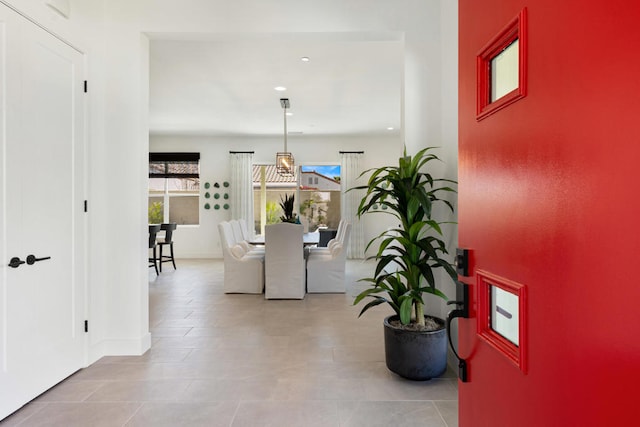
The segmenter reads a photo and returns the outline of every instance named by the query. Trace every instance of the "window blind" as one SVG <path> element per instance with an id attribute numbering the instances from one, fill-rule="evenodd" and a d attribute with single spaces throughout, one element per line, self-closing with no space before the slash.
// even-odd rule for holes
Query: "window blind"
<path id="1" fill-rule="evenodd" d="M 149 178 L 199 178 L 199 165 L 200 153 L 149 153 Z"/>

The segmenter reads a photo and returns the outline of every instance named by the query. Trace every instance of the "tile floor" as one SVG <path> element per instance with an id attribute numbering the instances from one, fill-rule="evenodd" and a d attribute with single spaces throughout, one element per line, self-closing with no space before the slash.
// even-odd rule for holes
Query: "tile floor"
<path id="1" fill-rule="evenodd" d="M 444 377 L 424 382 L 407 381 L 388 371 L 384 363 L 381 320 L 390 310 L 381 306 L 357 319 L 359 308 L 350 305 L 359 286 L 357 279 L 371 273 L 372 264 L 359 261 L 347 261 L 348 294 L 313 294 L 300 301 L 267 301 L 260 295 L 225 295 L 222 290 L 223 264 L 218 260 L 179 260 L 176 272 L 168 264 L 158 278 L 150 268 L 150 327 L 153 338 L 152 350 L 138 357 L 106 357 L 75 374 L 1 422 L 0 426 L 342 426 L 394 426 L 457 427 L 457 381 L 453 373 L 447 372 Z"/>

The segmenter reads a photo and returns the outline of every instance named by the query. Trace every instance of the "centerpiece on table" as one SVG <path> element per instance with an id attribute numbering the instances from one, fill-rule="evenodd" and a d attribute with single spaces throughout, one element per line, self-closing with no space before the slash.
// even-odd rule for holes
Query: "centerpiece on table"
<path id="1" fill-rule="evenodd" d="M 290 223 L 299 224 L 300 222 L 297 216 L 294 212 L 294 205 L 295 195 L 293 194 L 289 195 L 285 193 L 284 199 L 280 196 L 280 206 L 282 209 L 284 214 L 280 218 L 282 222 Z"/>

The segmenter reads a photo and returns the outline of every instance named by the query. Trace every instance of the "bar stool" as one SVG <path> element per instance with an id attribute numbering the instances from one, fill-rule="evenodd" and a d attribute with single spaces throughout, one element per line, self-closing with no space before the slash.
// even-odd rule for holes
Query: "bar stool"
<path id="1" fill-rule="evenodd" d="M 174 258 L 173 244 L 172 235 L 173 231 L 177 229 L 177 223 L 166 223 L 161 225 L 161 230 L 165 230 L 165 235 L 164 239 L 157 240 L 157 244 L 159 245 L 159 249 L 160 257 L 159 255 L 160 272 L 162 272 L 162 263 L 171 261 L 173 265 L 174 269 L 176 269 L 176 266 Z M 170 255 L 163 255 L 163 247 L 169 244 L 170 251 Z"/>
<path id="2" fill-rule="evenodd" d="M 149 249 L 152 249 L 153 258 L 149 257 L 149 267 L 154 267 L 157 275 L 159 274 L 158 267 L 158 261 L 157 254 L 156 250 L 157 246 L 156 240 L 157 234 L 161 229 L 161 225 L 149 225 Z"/>

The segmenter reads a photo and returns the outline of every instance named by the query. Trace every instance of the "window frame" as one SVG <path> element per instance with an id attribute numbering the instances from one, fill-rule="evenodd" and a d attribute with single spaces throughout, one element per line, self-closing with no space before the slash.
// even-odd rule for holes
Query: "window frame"
<path id="1" fill-rule="evenodd" d="M 164 183 L 162 193 L 157 192 L 152 195 L 148 190 L 148 199 L 162 197 L 163 203 L 163 223 L 170 222 L 170 201 L 172 197 L 197 197 L 197 222 L 192 224 L 178 224 L 181 226 L 196 226 L 200 225 L 200 185 L 200 153 L 190 152 L 149 152 L 149 179 L 163 179 Z M 198 187 L 197 194 L 180 194 L 173 191 L 169 190 L 169 179 L 198 179 Z M 176 172 L 175 165 L 186 165 L 182 172 Z M 153 168 L 152 164 L 161 164 L 164 163 L 164 168 Z M 194 173 L 192 165 L 196 165 Z"/>
<path id="2" fill-rule="evenodd" d="M 480 121 L 502 109 L 523 98 L 527 95 L 527 38 L 526 23 L 527 11 L 525 7 L 520 13 L 483 47 L 477 56 L 477 101 L 476 120 Z M 518 87 L 498 99 L 491 101 L 491 61 L 517 40 L 518 42 Z"/>

